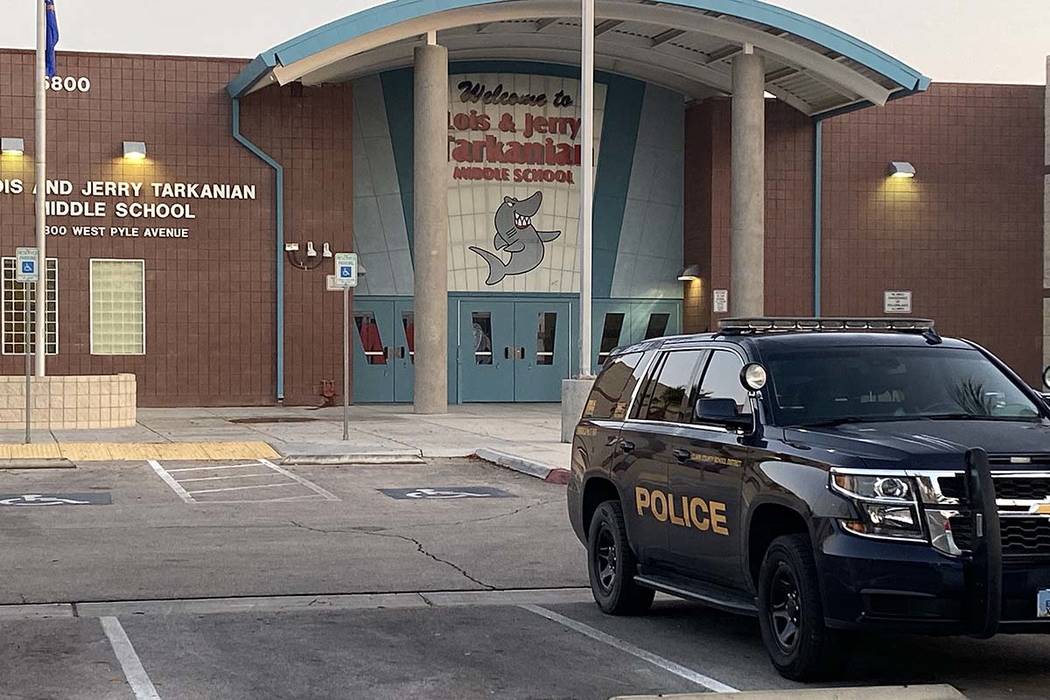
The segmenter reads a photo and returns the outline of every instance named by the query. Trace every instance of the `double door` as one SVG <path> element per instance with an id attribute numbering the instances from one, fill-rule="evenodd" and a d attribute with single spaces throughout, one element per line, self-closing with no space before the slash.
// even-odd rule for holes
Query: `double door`
<path id="1" fill-rule="evenodd" d="M 458 396 L 460 402 L 547 402 L 560 400 L 561 381 L 569 377 L 570 367 L 571 303 L 567 301 L 507 301 L 463 299 L 458 301 Z"/>
<path id="2" fill-rule="evenodd" d="M 411 303 L 407 301 L 381 300 L 357 297 L 353 304 L 351 335 L 353 346 L 353 398 L 356 403 L 407 402 L 412 400 L 414 373 L 414 316 Z"/>

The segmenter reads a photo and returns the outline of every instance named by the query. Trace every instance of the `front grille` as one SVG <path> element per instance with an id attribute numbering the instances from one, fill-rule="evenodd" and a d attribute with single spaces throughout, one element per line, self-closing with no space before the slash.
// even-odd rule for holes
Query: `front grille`
<path id="1" fill-rule="evenodd" d="M 1004 556 L 1050 556 L 1050 518 L 1034 517 L 1005 517 L 1000 519 L 1000 531 Z M 968 516 L 957 516 L 950 519 L 951 530 L 954 541 L 959 548 L 965 550 L 972 550 L 974 543 L 974 535 L 971 520 Z"/>
<path id="2" fill-rule="evenodd" d="M 1050 479 L 1038 477 L 994 476 L 994 482 L 997 499 L 1010 500 L 1025 500 L 1042 501 L 1050 497 Z M 965 490 L 964 478 L 961 474 L 953 476 L 941 476 L 938 481 L 942 494 L 947 497 L 962 499 L 966 497 Z"/>

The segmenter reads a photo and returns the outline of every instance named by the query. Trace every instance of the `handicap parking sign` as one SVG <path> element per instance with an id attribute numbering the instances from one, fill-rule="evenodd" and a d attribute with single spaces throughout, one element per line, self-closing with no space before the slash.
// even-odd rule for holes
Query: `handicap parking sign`
<path id="1" fill-rule="evenodd" d="M 37 282 L 39 277 L 37 264 L 38 252 L 37 248 L 24 247 L 16 248 L 16 281 L 20 283 Z"/>
<path id="2" fill-rule="evenodd" d="M 343 289 L 357 287 L 357 275 L 358 261 L 356 253 L 338 253 L 334 256 L 335 267 L 334 282 L 337 287 Z"/>

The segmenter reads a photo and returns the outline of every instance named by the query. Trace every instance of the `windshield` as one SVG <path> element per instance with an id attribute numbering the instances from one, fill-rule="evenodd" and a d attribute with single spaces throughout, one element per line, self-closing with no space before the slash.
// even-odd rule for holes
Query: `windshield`
<path id="1" fill-rule="evenodd" d="M 764 351 L 763 355 L 771 380 L 771 401 L 776 424 L 786 426 L 797 426 L 868 420 L 953 419 L 1039 420 L 1040 411 L 1020 389 L 979 351 L 938 347 L 889 347 L 881 346 Z"/>

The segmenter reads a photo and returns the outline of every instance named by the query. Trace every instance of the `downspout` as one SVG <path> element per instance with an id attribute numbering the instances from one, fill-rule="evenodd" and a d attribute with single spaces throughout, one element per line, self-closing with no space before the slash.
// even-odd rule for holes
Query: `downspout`
<path id="1" fill-rule="evenodd" d="M 275 287 L 276 295 L 276 398 L 279 403 L 284 401 L 284 196 L 284 176 L 283 167 L 274 159 L 240 132 L 240 103 L 238 97 L 232 97 L 233 133 L 234 139 L 249 151 L 273 169 L 275 173 L 276 251 Z"/>
<path id="2" fill-rule="evenodd" d="M 821 316 L 821 299 L 822 293 L 821 284 L 822 248 L 822 185 L 823 167 L 822 118 L 818 117 L 813 122 L 814 131 L 813 166 L 813 262 L 813 316 L 817 317 Z"/>

